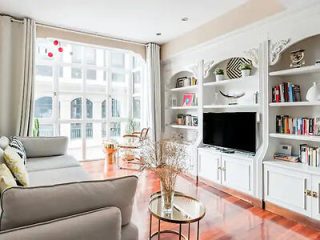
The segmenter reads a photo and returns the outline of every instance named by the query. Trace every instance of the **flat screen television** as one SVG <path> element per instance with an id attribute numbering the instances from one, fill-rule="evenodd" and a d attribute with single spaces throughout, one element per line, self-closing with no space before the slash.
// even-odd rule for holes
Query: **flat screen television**
<path id="1" fill-rule="evenodd" d="M 240 113 L 204 113 L 203 120 L 203 143 L 206 144 L 225 148 L 229 148 L 239 150 L 251 152 L 256 152 L 256 112 L 242 112 Z"/>

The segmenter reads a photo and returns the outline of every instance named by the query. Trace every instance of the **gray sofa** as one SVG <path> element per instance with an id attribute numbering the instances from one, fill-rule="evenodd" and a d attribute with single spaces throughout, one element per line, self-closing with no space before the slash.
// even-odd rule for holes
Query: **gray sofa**
<path id="1" fill-rule="evenodd" d="M 138 229 L 131 221 L 133 203 L 138 179 L 134 175 L 120 178 L 97 181 L 90 180 L 89 176 L 82 168 L 76 159 L 71 156 L 65 155 L 67 147 L 67 138 L 63 137 L 47 138 L 20 138 L 25 148 L 27 156 L 27 169 L 29 174 L 31 186 L 26 188 L 16 187 L 5 190 L 1 196 L 0 240 L 38 240 L 42 239 L 76 240 L 138 240 Z"/>

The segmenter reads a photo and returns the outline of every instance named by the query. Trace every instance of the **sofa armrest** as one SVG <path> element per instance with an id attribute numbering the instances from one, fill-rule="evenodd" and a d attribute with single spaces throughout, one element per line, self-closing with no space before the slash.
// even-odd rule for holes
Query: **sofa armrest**
<path id="1" fill-rule="evenodd" d="M 78 182 L 47 186 L 31 187 L 15 187 L 7 189 L 2 193 L 1 200 L 2 213 L 0 219 L 0 230 L 2 231 L 48 221 L 107 207 L 117 207 L 121 212 L 121 222 L 122 226 L 128 224 L 131 220 L 132 210 L 138 179 L 136 176 L 127 176 L 122 178 L 103 180 Z"/>
<path id="2" fill-rule="evenodd" d="M 22 143 L 24 147 L 26 152 L 27 158 L 42 157 L 47 157 L 54 156 L 63 155 L 66 153 L 68 142 L 68 138 L 63 136 L 59 137 L 18 137 L 18 138 Z"/>
<path id="3" fill-rule="evenodd" d="M 121 218 L 120 209 L 113 207 L 97 210 L 67 217 L 24 227 L 1 232 L 0 233 L 0 240 L 42 240 L 44 239 L 49 240 L 88 240 L 86 239 L 95 240 L 99 240 L 103 239 L 110 240 L 121 240 Z"/>

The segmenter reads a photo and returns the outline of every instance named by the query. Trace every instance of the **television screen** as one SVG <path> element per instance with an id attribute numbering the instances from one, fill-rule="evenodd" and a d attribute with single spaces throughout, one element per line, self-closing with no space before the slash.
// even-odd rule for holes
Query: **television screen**
<path id="1" fill-rule="evenodd" d="M 242 112 L 240 113 L 204 113 L 203 120 L 203 143 L 220 147 L 229 148 L 246 151 L 252 152 L 256 152 L 256 112 Z"/>

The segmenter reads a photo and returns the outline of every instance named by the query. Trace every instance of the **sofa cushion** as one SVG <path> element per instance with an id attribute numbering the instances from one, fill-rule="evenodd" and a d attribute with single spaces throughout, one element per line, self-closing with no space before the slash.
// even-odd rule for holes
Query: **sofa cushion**
<path id="1" fill-rule="evenodd" d="M 68 138 L 63 136 L 58 136 L 60 137 L 18 137 L 18 139 L 22 142 L 26 152 L 27 158 L 39 157 L 43 157 L 56 156 L 63 155 L 66 153 L 68 141 Z"/>
<path id="2" fill-rule="evenodd" d="M 58 184 L 74 182 L 85 181 L 90 180 L 88 173 L 84 171 L 82 167 L 78 166 L 79 167 L 71 167 L 65 168 L 51 169 L 39 171 L 35 171 L 29 172 L 30 184 L 30 186 L 42 186 L 54 184 Z"/>
<path id="3" fill-rule="evenodd" d="M 1 164 L 0 165 L 0 192 L 2 192 L 6 189 L 12 187 L 17 186 L 16 181 L 15 181 L 14 177 L 8 167 L 3 163 Z"/>
<path id="4" fill-rule="evenodd" d="M 4 153 L 4 157 L 5 163 L 15 177 L 18 183 L 22 185 L 23 186 L 28 186 L 29 184 L 29 179 L 27 170 L 22 159 L 18 154 L 15 149 L 9 146 L 5 149 Z"/>
<path id="5" fill-rule="evenodd" d="M 4 150 L 7 146 L 9 146 L 10 141 L 8 137 L 4 136 L 1 136 L 0 139 L 0 148 Z"/>
<path id="6" fill-rule="evenodd" d="M 69 155 L 64 155 L 60 156 L 44 157 L 32 158 L 28 158 L 27 164 L 27 168 L 28 172 L 45 170 L 52 169 L 62 168 L 71 167 L 75 167 L 80 166 L 80 163 L 73 157 Z"/>
<path id="7" fill-rule="evenodd" d="M 121 240 L 121 215 L 119 209 L 114 207 L 106 208 L 88 212 L 50 221 L 16 229 L 0 232 L 0 240 L 103 240 L 101 239 L 110 240 Z"/>
<path id="8" fill-rule="evenodd" d="M 137 176 L 127 176 L 122 178 L 94 181 L 71 183 L 39 187 L 28 187 L 24 188 L 18 187 L 9 188 L 3 192 L 1 199 L 2 212 L 0 222 L 0 230 L 5 230 L 52 220 L 90 211 L 96 209 L 114 206 L 120 209 L 121 213 L 122 226 L 126 225 L 130 222 L 131 218 L 133 203 L 138 180 Z"/>

